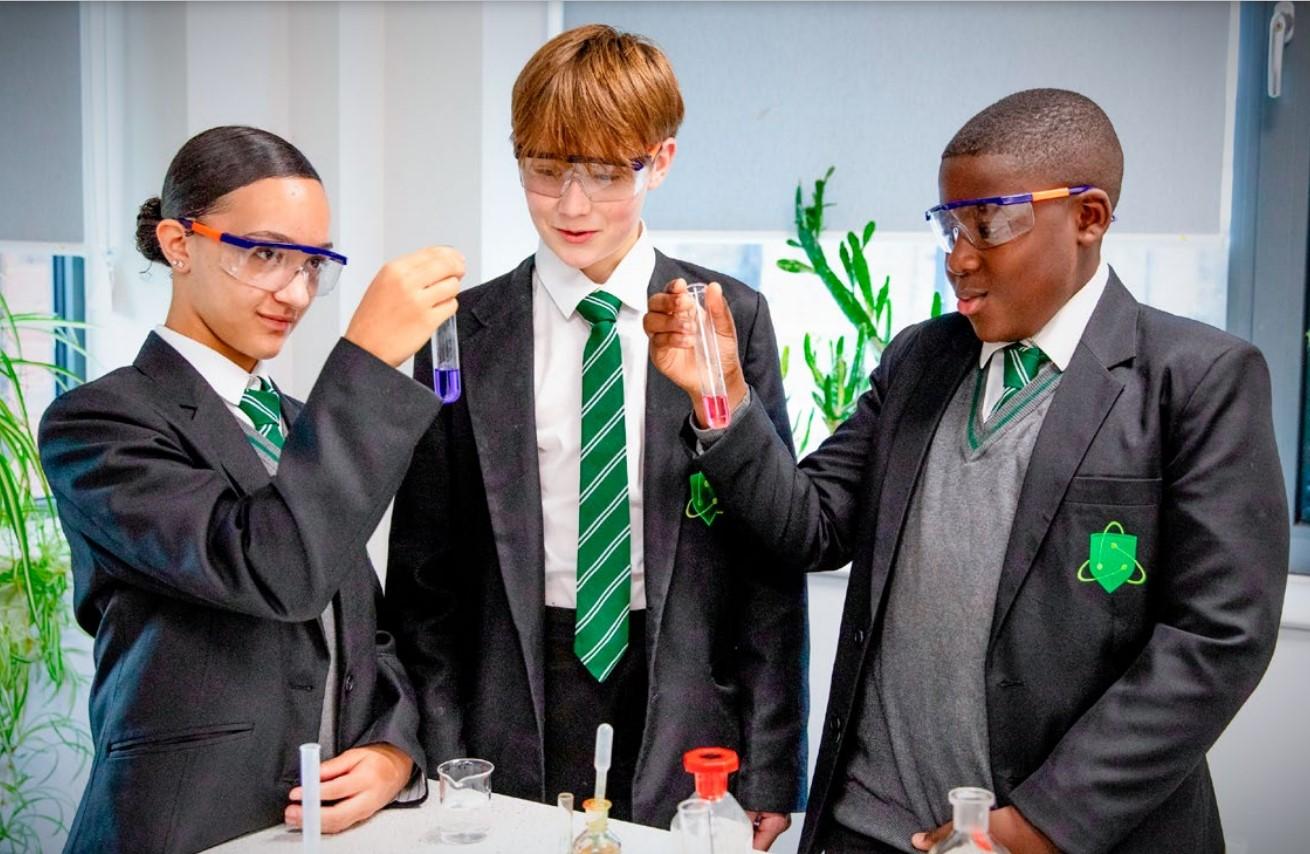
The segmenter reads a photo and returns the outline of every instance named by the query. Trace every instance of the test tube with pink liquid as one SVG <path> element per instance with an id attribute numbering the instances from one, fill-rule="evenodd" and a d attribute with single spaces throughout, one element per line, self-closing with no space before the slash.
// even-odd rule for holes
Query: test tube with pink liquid
<path id="1" fill-rule="evenodd" d="M 688 284 L 688 290 L 695 302 L 696 340 L 695 349 L 701 396 L 707 427 L 714 429 L 727 428 L 731 416 L 718 340 L 706 303 L 707 285 L 703 283 Z"/>

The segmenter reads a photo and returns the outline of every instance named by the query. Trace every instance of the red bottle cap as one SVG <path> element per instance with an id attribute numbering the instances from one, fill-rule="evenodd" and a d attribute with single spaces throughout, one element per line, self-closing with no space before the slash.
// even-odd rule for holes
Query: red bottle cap
<path id="1" fill-rule="evenodd" d="M 698 797 L 707 800 L 718 800 L 726 794 L 728 789 L 728 776 L 739 769 L 739 758 L 735 751 L 725 748 L 699 748 L 684 753 L 684 769 L 695 776 L 695 786 Z"/>

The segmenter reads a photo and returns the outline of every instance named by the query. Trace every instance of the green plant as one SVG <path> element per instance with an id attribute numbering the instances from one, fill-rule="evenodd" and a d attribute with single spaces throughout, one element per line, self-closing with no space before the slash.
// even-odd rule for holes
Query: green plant
<path id="1" fill-rule="evenodd" d="M 806 260 L 780 259 L 777 266 L 785 272 L 817 275 L 855 331 L 854 342 L 850 347 L 846 335 L 827 343 L 825 359 L 809 333 L 804 338 L 804 357 L 815 386 L 812 397 L 815 408 L 830 432 L 852 415 L 859 397 L 867 388 L 868 375 L 892 337 L 892 304 L 889 296 L 890 276 L 884 276 L 876 291 L 866 252 L 876 230 L 875 220 L 868 221 L 861 233 L 847 232 L 839 247 L 839 256 L 844 276 L 839 276 L 833 269 L 820 242 L 823 229 L 824 209 L 833 206 L 824 200 L 828 182 L 836 169 L 830 166 L 823 177 L 815 180 L 811 202 L 805 205 L 802 184 L 796 186 L 794 203 L 797 237 L 787 241 L 788 245 L 804 252 Z M 942 306 L 940 294 L 934 294 L 930 316 L 940 316 Z M 804 448 L 810 435 L 808 427 L 799 447 Z M 784 365 L 789 354 L 784 350 Z"/>
<path id="2" fill-rule="evenodd" d="M 25 374 L 54 375 L 73 383 L 80 379 L 55 364 L 24 359 L 18 334 L 26 330 L 44 333 L 81 352 L 80 343 L 71 329 L 84 326 L 48 314 L 14 314 L 0 295 L 0 619 L 0 850 L 38 851 L 43 829 L 52 834 L 66 831 L 67 799 L 49 783 L 57 767 L 54 750 L 64 748 L 84 763 L 90 752 L 89 735 L 66 713 L 29 703 L 34 697 L 50 702 L 66 696 L 71 707 L 76 679 L 68 664 L 62 631 L 68 619 L 70 566 L 67 545 L 60 531 L 40 464 L 24 391 Z M 32 772 L 33 759 L 40 759 L 45 770 Z"/>

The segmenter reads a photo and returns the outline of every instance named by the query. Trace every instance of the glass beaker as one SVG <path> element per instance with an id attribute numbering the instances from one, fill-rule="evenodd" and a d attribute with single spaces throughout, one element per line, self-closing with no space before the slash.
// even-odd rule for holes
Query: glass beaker
<path id="1" fill-rule="evenodd" d="M 491 824 L 491 775 L 495 767 L 491 762 L 479 759 L 463 758 L 446 761 L 438 766 L 439 802 L 438 814 L 439 838 L 442 843 L 459 844 L 477 843 L 487 837 Z"/>
<path id="2" fill-rule="evenodd" d="M 953 832 L 931 849 L 930 854 L 1009 854 L 1008 849 L 993 839 L 989 832 L 990 809 L 996 801 L 991 791 L 975 787 L 953 788 L 948 795 L 954 811 Z"/>
<path id="3" fill-rule="evenodd" d="M 713 854 L 714 848 L 712 833 L 712 823 L 711 802 L 698 797 L 691 797 L 679 803 L 677 809 L 677 820 L 675 824 L 676 841 L 682 854 Z"/>

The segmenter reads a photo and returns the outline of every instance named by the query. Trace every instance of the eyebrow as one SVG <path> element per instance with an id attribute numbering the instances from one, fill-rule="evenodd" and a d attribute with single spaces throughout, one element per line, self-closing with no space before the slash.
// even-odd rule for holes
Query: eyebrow
<path id="1" fill-rule="evenodd" d="M 334 245 L 331 241 L 319 244 L 303 244 L 287 235 L 278 232 L 270 231 L 259 231 L 240 235 L 248 239 L 263 240 L 270 240 L 276 242 L 297 245 L 312 245 L 324 249 L 332 249 Z"/>

